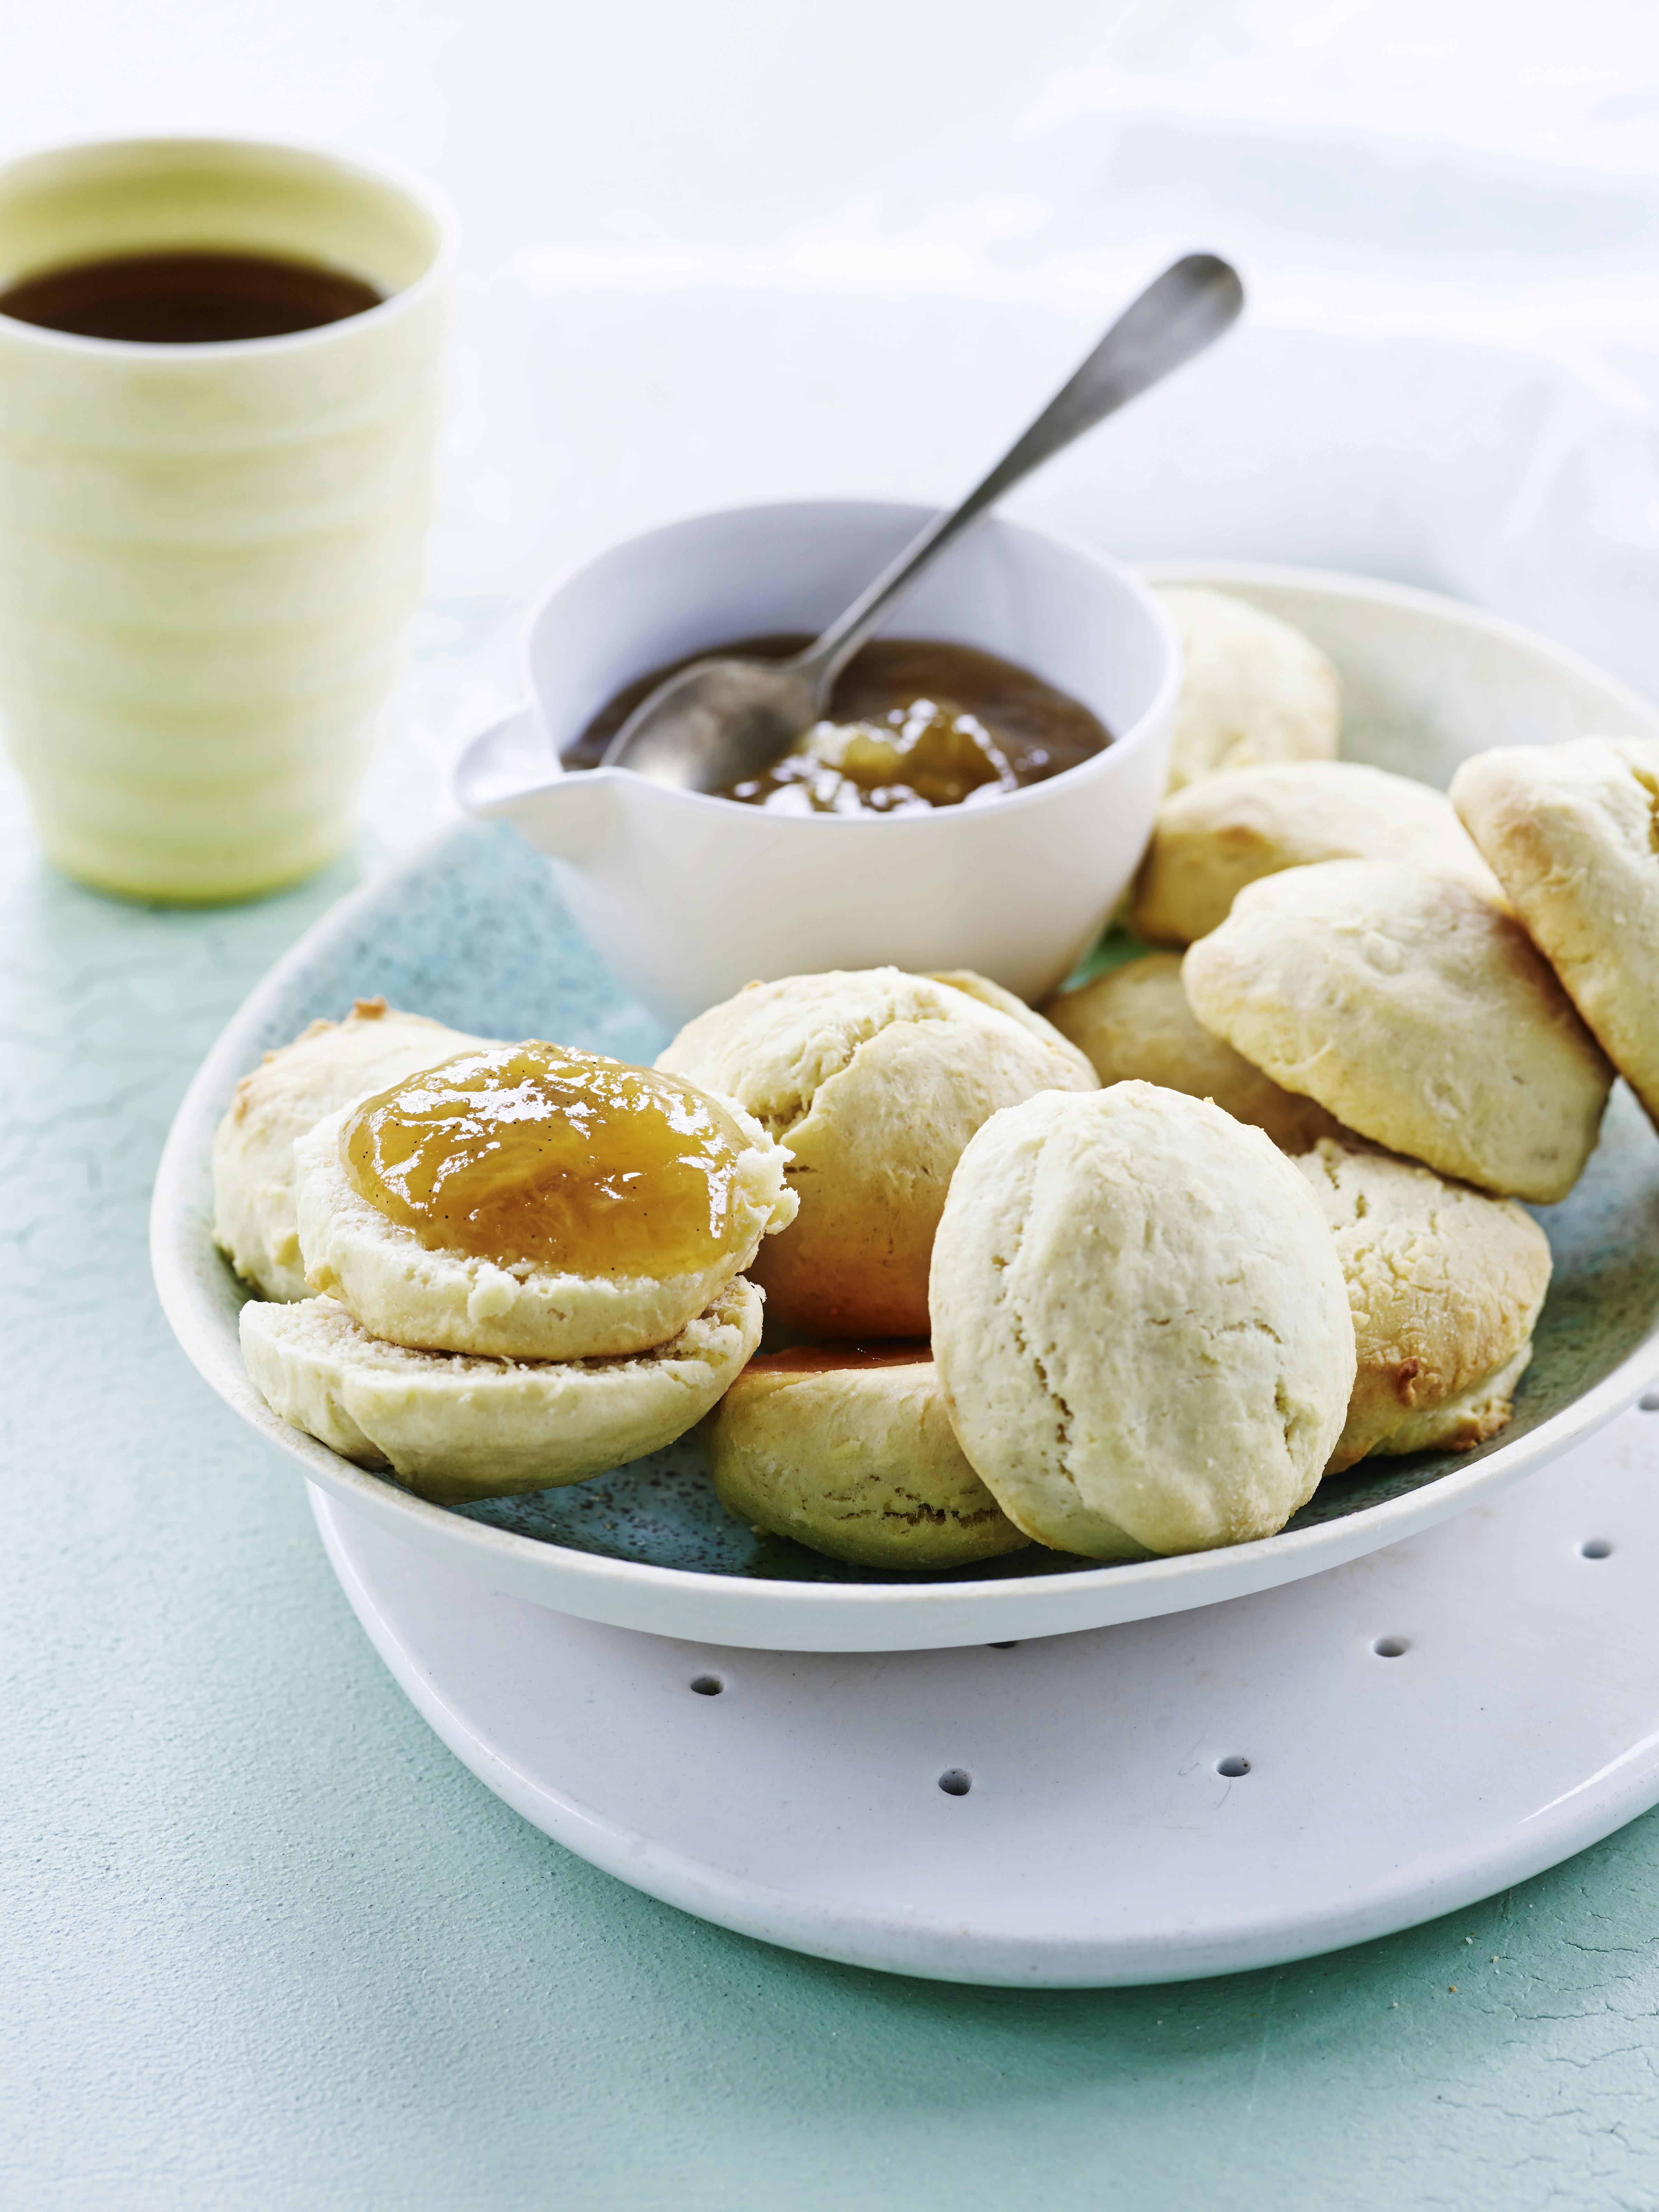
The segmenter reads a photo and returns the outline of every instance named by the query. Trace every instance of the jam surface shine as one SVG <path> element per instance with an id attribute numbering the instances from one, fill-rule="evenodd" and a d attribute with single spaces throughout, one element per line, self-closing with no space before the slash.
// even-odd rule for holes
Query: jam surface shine
<path id="1" fill-rule="evenodd" d="M 423 1246 L 488 1259 L 506 1268 L 523 1262 L 590 1275 L 672 1275 L 706 1267 L 732 1255 L 745 1233 L 732 1201 L 736 1163 L 749 1142 L 727 1111 L 678 1079 L 536 1040 L 513 1047 L 465 1055 L 410 1078 L 360 1105 L 342 1130 L 341 1158 L 354 1188 L 386 1218 L 413 1231 Z"/>
<path id="2" fill-rule="evenodd" d="M 955 641 L 882 636 L 862 647 L 837 678 L 829 701 L 829 718 L 805 732 L 792 753 L 757 779 L 732 785 L 719 794 L 731 801 L 787 813 L 912 814 L 994 799 L 1074 768 L 1109 744 L 1110 734 L 1088 708 L 1030 671 L 990 653 Z M 567 769 L 594 767 L 628 714 L 665 678 L 710 652 L 762 659 L 783 659 L 811 641 L 805 635 L 780 634 L 714 646 L 636 678 L 606 703 L 563 757 Z"/>

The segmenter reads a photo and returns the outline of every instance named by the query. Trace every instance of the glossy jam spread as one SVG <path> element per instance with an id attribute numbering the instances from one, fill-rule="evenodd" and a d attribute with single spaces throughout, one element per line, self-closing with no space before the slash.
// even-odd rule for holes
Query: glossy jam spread
<path id="1" fill-rule="evenodd" d="M 727 1112 L 680 1079 L 543 1042 L 533 1042 L 454 1059 L 366 1101 L 347 1121 L 341 1139 L 342 1160 L 356 1190 L 391 1221 L 413 1231 L 423 1245 L 489 1259 L 503 1267 L 529 1262 L 590 1275 L 672 1275 L 704 1267 L 730 1255 L 744 1233 L 732 1204 L 735 1164 L 749 1142 Z"/>
<path id="2" fill-rule="evenodd" d="M 720 796 L 782 812 L 913 813 L 989 799 L 1052 776 L 1099 752 L 1111 739 L 1091 710 L 1024 668 L 977 648 L 948 641 L 881 638 L 863 647 L 836 681 L 827 718 L 805 733 L 793 750 L 763 776 L 729 787 Z M 631 709 L 684 659 L 639 678 L 606 704 L 565 757 L 569 767 L 592 767 Z M 803 635 L 754 638 L 704 650 L 738 657 L 784 658 L 811 641 Z"/>

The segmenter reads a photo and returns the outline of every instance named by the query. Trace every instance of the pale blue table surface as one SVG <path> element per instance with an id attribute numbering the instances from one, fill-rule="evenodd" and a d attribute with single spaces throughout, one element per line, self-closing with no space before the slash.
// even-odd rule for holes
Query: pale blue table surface
<path id="1" fill-rule="evenodd" d="M 35 2208 L 577 2208 L 577 2212 L 1042 2206 L 1640 2207 L 1659 2205 L 1659 1824 L 1650 1816 L 1569 1865 L 1456 1918 L 1304 1966 L 1168 1990 L 1047 1995 L 947 1988 L 812 1962 L 696 1923 L 571 1858 L 489 1796 L 430 1735 L 381 1668 L 330 1577 L 295 1474 L 210 1395 L 173 1345 L 151 1291 L 145 1249 L 148 1189 L 167 1125 L 196 1061 L 245 991 L 349 874 L 238 912 L 173 914 L 123 907 L 70 886 L 33 860 L 13 822 L 3 915 L 7 1539 L 2 1550 L 5 1888 L 0 1953 L 0 2202 Z"/>

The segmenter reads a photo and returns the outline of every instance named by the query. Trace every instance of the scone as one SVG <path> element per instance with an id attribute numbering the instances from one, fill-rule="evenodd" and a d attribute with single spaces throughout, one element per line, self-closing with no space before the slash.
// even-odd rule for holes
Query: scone
<path id="1" fill-rule="evenodd" d="M 1042 1543 L 1105 1560 L 1176 1553 L 1269 1536 L 1312 1494 L 1343 1427 L 1356 1374 L 1354 1334 L 1337 1249 L 1301 1173 L 1266 1137 L 1206 1102 L 1133 1080 L 1085 1097 L 1046 1094 L 994 1115 L 963 1153 L 935 1244 L 932 1273 L 934 1353 L 952 1425 L 968 1458 L 1010 1519 Z"/>
<path id="2" fill-rule="evenodd" d="M 1221 770 L 1267 762 L 1331 759 L 1337 750 L 1340 712 L 1340 679 L 1330 660 L 1297 629 L 1234 596 L 1206 586 L 1160 586 L 1158 595 L 1174 620 L 1182 647 L 1186 668 L 1176 715 L 1169 787 L 1172 792 Z"/>
<path id="3" fill-rule="evenodd" d="M 292 1301 L 310 1296 L 300 1254 L 294 1192 L 293 1142 L 323 1116 L 354 1099 L 485 1042 L 421 1016 L 389 1010 L 384 999 L 358 1000 L 344 1022 L 314 1021 L 294 1042 L 265 1055 L 262 1066 L 239 1079 L 231 1106 L 216 1131 L 212 1151 L 215 1239 L 237 1271 L 267 1298 Z"/>
<path id="4" fill-rule="evenodd" d="M 1218 926 L 1247 883 L 1287 868 L 1344 858 L 1408 861 L 1428 872 L 1455 876 L 1501 904 L 1500 889 L 1443 793 L 1407 778 L 1352 762 L 1313 761 L 1251 766 L 1214 775 L 1164 799 L 1137 882 L 1131 923 L 1138 933 L 1158 943 L 1185 946 Z"/>
<path id="5" fill-rule="evenodd" d="M 715 1491 L 729 1512 L 756 1527 L 860 1565 L 892 1570 L 934 1570 L 965 1565 L 1025 1547 L 1030 1540 L 1006 1519 L 961 1451 L 946 1416 L 933 1362 L 924 1349 L 860 1355 L 814 1347 L 764 1356 L 750 1362 L 703 1423 L 702 1438 Z"/>
<path id="6" fill-rule="evenodd" d="M 275 1413 L 345 1457 L 372 1469 L 391 1468 L 406 1486 L 437 1504 L 451 1504 L 577 1482 L 641 1456 L 677 1439 L 702 1417 L 740 1371 L 760 1338 L 763 1300 L 752 1286 L 739 1278 L 671 1340 L 635 1357 L 568 1362 L 519 1363 L 409 1349 L 373 1336 L 335 1299 L 323 1296 L 297 1305 L 247 1304 L 240 1316 L 242 1351 L 250 1376 Z"/>
<path id="7" fill-rule="evenodd" d="M 1328 1471 L 1345 1469 L 1368 1455 L 1472 1448 L 1508 1424 L 1513 1390 L 1531 1357 L 1532 1335 L 1551 1278 L 1551 1255 L 1545 1232 L 1520 1206 L 1449 1182 L 1427 1170 L 1388 1156 L 1355 1152 L 1327 1139 L 1297 1163 L 1333 1234 L 1347 1285 L 1358 1357 L 1354 1394 Z"/>
<path id="8" fill-rule="evenodd" d="M 971 1134 L 996 1110 L 1042 1091 L 1092 1089 L 1095 1079 L 1073 1051 L 960 988 L 885 968 L 805 975 L 753 985 L 691 1021 L 659 1057 L 657 1066 L 739 1103 L 791 1152 L 787 1182 L 801 1200 L 796 1222 L 763 1247 L 751 1272 L 767 1291 L 772 1316 L 815 1338 L 924 1337 L 928 1333 L 927 1273 L 933 1237 L 955 1164 Z"/>
<path id="9" fill-rule="evenodd" d="M 1017 1021 L 1054 1051 L 1069 1059 L 1089 1085 L 1093 1086 L 1097 1080 L 1088 1056 L 1079 1045 L 1064 1034 L 1043 1011 L 1033 1009 L 1016 994 L 972 970 L 952 970 L 934 972 L 928 980 L 951 987 Z"/>
<path id="10" fill-rule="evenodd" d="M 783 1181 L 787 1152 L 738 1106 L 615 1060 L 535 1042 L 472 1055 L 325 1117 L 295 1143 L 297 1214 L 308 1281 L 338 1299 L 372 1335 L 406 1347 L 520 1360 L 572 1360 L 636 1354 L 672 1340 L 746 1269 L 763 1234 L 793 1218 L 797 1201 Z M 416 1205 L 398 1181 L 409 1171 L 392 1158 L 429 1131 L 439 1151 L 433 1194 Z M 690 1191 L 667 1180 L 642 1148 L 647 1129 L 687 1147 Z M 512 1173 L 499 1165 L 504 1132 L 533 1133 L 545 1127 L 550 1152 L 532 1149 Z M 381 1190 L 372 1198 L 353 1151 L 366 1129 L 386 1155 Z M 617 1121 L 607 1135 L 603 1102 L 616 1096 L 645 1102 L 617 1107 Z M 720 1209 L 717 1224 L 684 1218 L 687 1206 Z"/>
<path id="11" fill-rule="evenodd" d="M 1188 997 L 1200 1020 L 1285 1088 L 1312 1097 L 1346 1126 L 1378 1143 L 1486 1189 L 1550 1204 L 1570 1192 L 1595 1144 L 1613 1071 L 1519 922 L 1461 882 L 1401 865 L 1340 860 L 1291 870 L 1246 886 L 1224 923 L 1187 951 L 1182 974 Z"/>
<path id="12" fill-rule="evenodd" d="M 1461 766 L 1451 787 L 1452 803 L 1592 1031 L 1659 1127 L 1659 740 L 1589 737 L 1551 747 L 1499 749 L 1477 757 Z"/>
<path id="13" fill-rule="evenodd" d="M 1188 1004 L 1181 978 L 1181 957 L 1174 952 L 1154 952 L 1048 1000 L 1042 1009 L 1054 1025 L 1085 1052 L 1103 1086 L 1137 1079 L 1196 1097 L 1208 1097 L 1236 1119 L 1261 1127 L 1285 1152 L 1303 1153 L 1322 1137 L 1339 1134 L 1340 1125 L 1313 1100 L 1286 1091 L 1200 1023 Z"/>

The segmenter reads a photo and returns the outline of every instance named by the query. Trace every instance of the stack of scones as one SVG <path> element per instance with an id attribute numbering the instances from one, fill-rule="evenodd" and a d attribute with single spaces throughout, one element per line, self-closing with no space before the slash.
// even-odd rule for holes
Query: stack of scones
<path id="1" fill-rule="evenodd" d="M 1551 1277 L 1548 1239 L 1525 1206 L 1564 1199 L 1591 1156 L 1615 1073 L 1659 1121 L 1659 743 L 1598 738 L 1484 753 L 1461 769 L 1449 794 L 1339 758 L 1336 673 L 1305 636 L 1236 599 L 1186 589 L 1167 594 L 1188 657 L 1170 784 L 1138 878 L 1118 965 L 1034 1011 L 981 976 L 870 969 L 757 983 L 690 1022 L 641 1079 L 732 1133 L 731 1215 L 716 1260 L 698 1272 L 494 1261 L 391 1218 L 350 1167 L 366 1098 L 522 1051 L 363 1002 L 343 1024 L 318 1024 L 243 1080 L 214 1150 L 217 1237 L 262 1298 L 243 1310 L 248 1371 L 276 1411 L 345 1455 L 444 1503 L 581 1480 L 653 1450 L 699 1423 L 716 1492 L 754 1527 L 878 1569 L 956 1568 L 1033 1543 L 1093 1560 L 1137 1560 L 1270 1536 L 1333 1474 L 1370 1455 L 1473 1447 L 1506 1424 Z"/>

